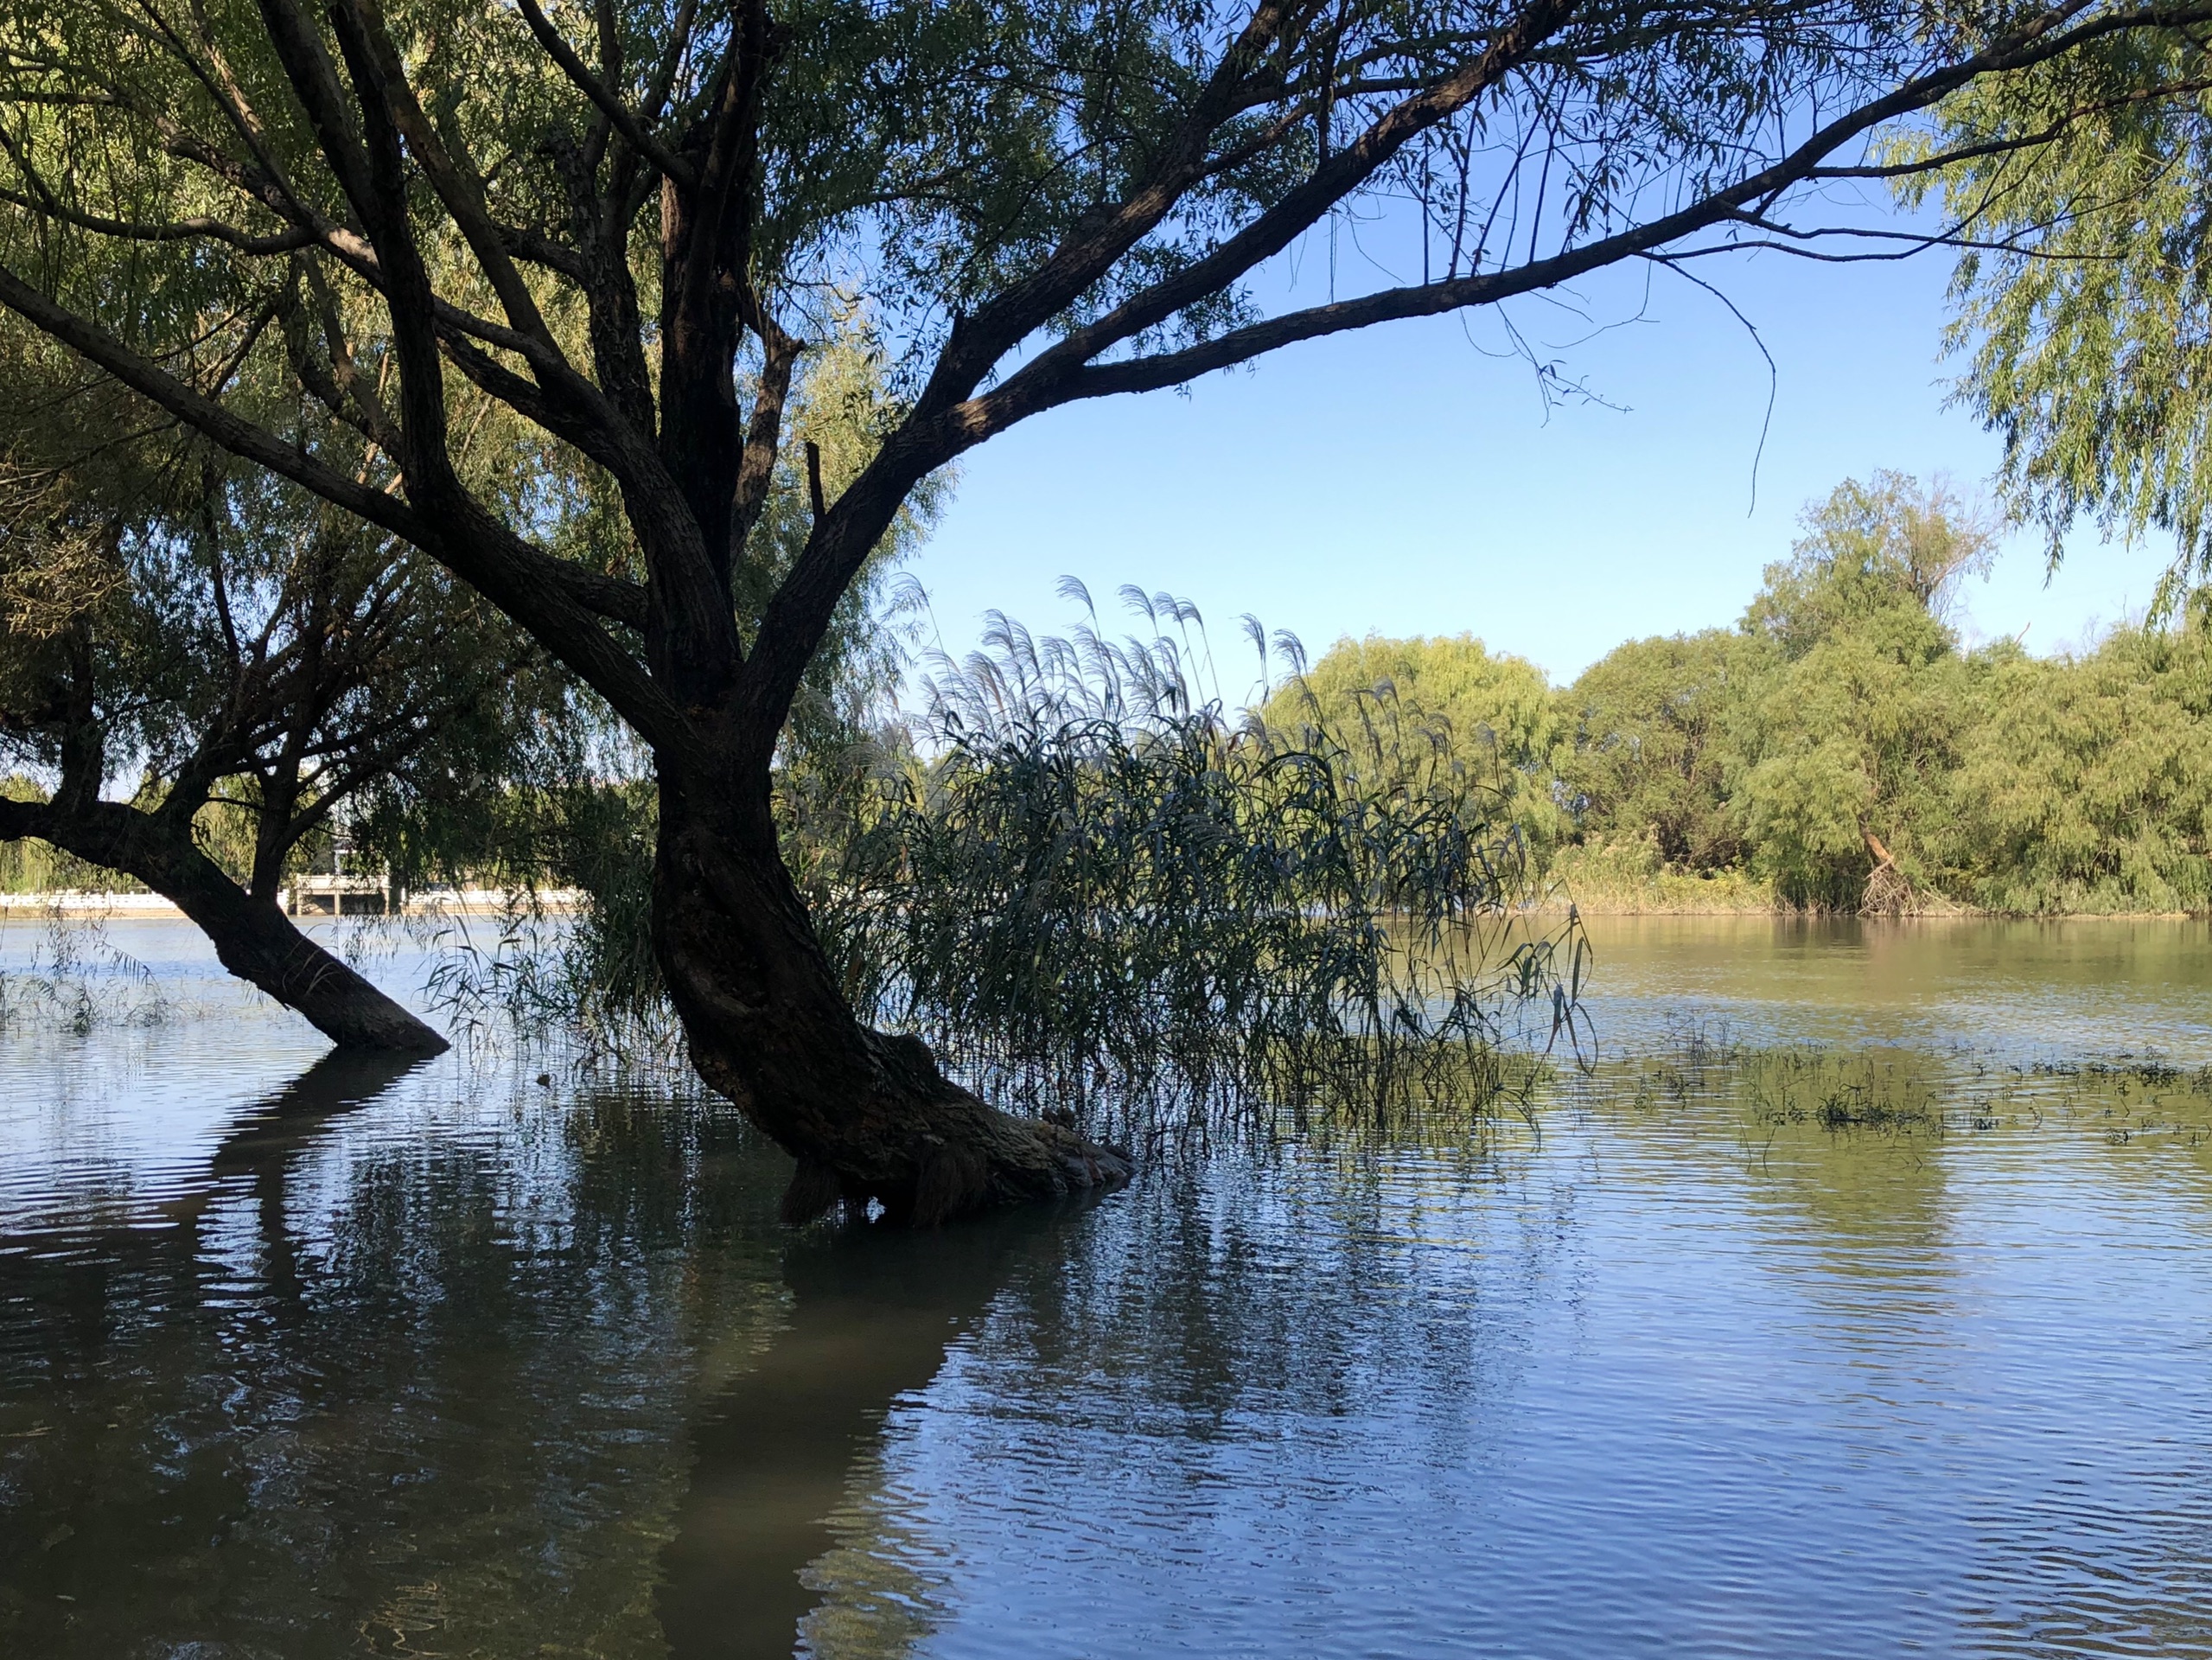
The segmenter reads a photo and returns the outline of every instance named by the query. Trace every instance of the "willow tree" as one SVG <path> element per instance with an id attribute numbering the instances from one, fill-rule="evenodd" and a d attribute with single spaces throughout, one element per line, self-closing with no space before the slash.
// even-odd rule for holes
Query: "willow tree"
<path id="1" fill-rule="evenodd" d="M 1772 564 L 1741 622 L 1741 632 L 1771 661 L 1754 676 L 1735 724 L 1734 807 L 1760 865 L 1788 902 L 1820 909 L 1902 910 L 1944 873 L 1950 788 L 1971 717 L 1973 682 L 1989 665 L 1960 657 L 1956 630 L 1946 622 L 1965 577 L 1987 568 L 1994 534 L 1976 509 L 1939 481 L 1928 488 L 1903 475 L 1880 471 L 1869 483 L 1848 479 L 1801 515 L 1805 532 L 1788 560 Z"/>
<path id="2" fill-rule="evenodd" d="M 1481 641 L 1465 633 L 1456 637 L 1341 639 L 1295 681 L 1275 691 L 1264 706 L 1263 718 L 1279 731 L 1293 735 L 1315 719 L 1346 736 L 1373 731 L 1379 723 L 1422 725 L 1433 743 L 1486 787 L 1520 827 L 1539 847 L 1555 845 L 1565 829 L 1565 816 L 1548 789 L 1555 749 L 1562 738 L 1554 694 L 1541 668 L 1518 655 L 1488 653 Z M 1389 735 L 1393 744 L 1410 741 L 1409 733 Z"/>
<path id="3" fill-rule="evenodd" d="M 1867 138 L 1986 75 L 2020 73 L 2100 42 L 2212 18 L 2212 5 L 1877 3 L 1866 0 L 1053 0 L 1019 7 L 896 0 L 595 0 L 591 5 L 452 0 L 5 0 L 0 301 L 218 444 L 419 547 L 500 608 L 632 725 L 653 753 L 660 803 L 655 874 L 656 947 L 700 1074 L 799 1158 L 787 1215 L 870 1198 L 908 1218 L 1119 1180 L 1125 1161 L 1055 1124 L 1002 1115 L 945 1078 L 923 1045 L 866 1031 L 849 1011 L 778 852 L 770 773 L 791 704 L 846 590 L 914 490 L 966 450 L 1061 405 L 1180 385 L 1289 345 L 1392 321 L 1504 304 L 1630 260 L 1693 266 L 1733 243 L 1816 236 L 1789 215 L 1794 193 L 1868 172 Z M 904 350 L 909 396 L 864 469 L 815 500 L 805 548 L 760 603 L 739 607 L 750 539 L 780 454 L 790 378 L 829 306 L 868 302 Z M 487 499 L 458 467 L 457 387 L 494 399 L 613 482 L 631 549 L 630 570 L 595 569 L 548 550 L 549 502 Z M 1263 307 L 1303 239 L 1356 213 L 1404 233 L 1403 279 Z M 333 463 L 319 444 L 336 427 L 361 441 L 362 465 Z"/>
<path id="4" fill-rule="evenodd" d="M 1771 664 L 1763 642 L 1742 630 L 1712 629 L 1692 634 L 1626 642 L 1590 667 L 1559 698 L 1574 726 L 1561 760 L 1561 785 L 1584 835 L 1635 840 L 1648 836 L 1667 865 L 1705 874 L 1740 864 L 1746 853 L 1743 826 L 1731 798 L 1746 706 Z"/>
<path id="5" fill-rule="evenodd" d="M 2197 595 L 2181 628 L 2120 628 L 2080 657 L 2036 658 L 2005 651 L 1981 678 L 1953 789 L 1973 901 L 2013 912 L 2188 911 L 2201 915 L 2212 909 L 2212 635 L 2205 595 Z"/>
<path id="6" fill-rule="evenodd" d="M 1949 346 L 1966 359 L 1959 398 L 2005 440 L 1999 483 L 2012 515 L 2043 529 L 2054 567 L 2070 529 L 2086 518 L 2107 535 L 2171 534 L 2177 552 L 2153 609 L 2171 616 L 2189 584 L 2212 575 L 2212 385 L 2205 371 L 2212 326 L 2212 220 L 2205 208 L 2212 175 L 2212 53 L 2199 29 L 2116 39 L 2003 82 L 1971 86 L 1942 105 L 1940 124 L 1894 146 L 1902 190 L 1915 203 L 1941 200 L 1960 227 Z M 1922 163 L 1946 155 L 1951 163 L 1932 170 Z"/>

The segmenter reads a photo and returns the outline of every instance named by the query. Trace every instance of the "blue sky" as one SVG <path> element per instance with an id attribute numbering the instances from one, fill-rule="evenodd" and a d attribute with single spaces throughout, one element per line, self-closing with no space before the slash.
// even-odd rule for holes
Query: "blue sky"
<path id="1" fill-rule="evenodd" d="M 971 453 L 949 511 L 914 564 L 947 648 L 968 649 L 991 606 L 1040 626 L 1068 619 L 1054 584 L 1071 572 L 1104 599 L 1124 581 L 1193 598 L 1206 616 L 1232 697 L 1244 688 L 1239 613 L 1297 633 L 1316 654 L 1341 635 L 1472 633 L 1565 680 L 1623 639 L 1733 622 L 1756 587 L 1763 565 L 1786 555 L 1801 508 L 1844 478 L 1886 466 L 1977 488 L 1998 464 L 1998 442 L 1965 412 L 1945 408 L 1949 367 L 1938 360 L 1948 258 L 1837 267 L 1769 254 L 1707 264 L 1705 271 L 1757 328 L 1779 370 L 1770 431 L 1753 476 L 1770 382 L 1757 347 L 1716 299 L 1662 273 L 1642 309 L 1642 277 L 1618 272 L 1580 296 L 1591 321 L 1540 303 L 1514 313 L 1521 332 L 1613 405 L 1545 409 L 1528 364 L 1499 356 L 1496 325 L 1444 319 L 1390 327 L 1295 348 L 1189 389 L 1048 412 Z M 2011 539 L 1991 578 L 1965 593 L 1969 636 L 2017 635 L 2048 653 L 2145 604 L 2170 550 L 2109 545 L 2084 532 L 2048 587 L 2035 535 Z"/>

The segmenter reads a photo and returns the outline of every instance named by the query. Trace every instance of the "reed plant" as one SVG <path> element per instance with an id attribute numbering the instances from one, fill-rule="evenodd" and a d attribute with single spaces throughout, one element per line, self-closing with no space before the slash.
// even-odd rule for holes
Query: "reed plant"
<path id="1" fill-rule="evenodd" d="M 1081 584 L 1068 585 L 1084 617 L 1067 635 L 1041 635 L 994 616 L 982 649 L 961 662 L 935 658 L 915 754 L 902 764 L 879 749 L 787 791 L 805 857 L 796 861 L 826 946 L 864 1018 L 921 1037 L 971 1086 L 1006 1104 L 1115 1127 L 1118 1120 L 1352 1113 L 1379 1118 L 1442 1106 L 1477 1110 L 1516 1090 L 1540 1052 L 1584 1036 L 1579 999 L 1590 954 L 1575 914 L 1539 916 L 1539 876 L 1503 782 L 1469 767 L 1444 725 L 1381 684 L 1333 719 L 1310 695 L 1272 701 L 1301 715 L 1296 726 L 1228 712 L 1196 612 L 1185 602 L 1123 590 L 1147 631 L 1110 639 Z M 1296 694 L 1305 667 L 1297 642 L 1278 635 L 1272 648 Z M 1271 642 L 1246 618 L 1265 679 Z"/>
<path id="2" fill-rule="evenodd" d="M 0 911 L 0 1033 L 19 1026 L 63 1030 L 82 1037 L 102 1026 L 156 1026 L 169 1019 L 178 1007 L 146 965 L 109 937 L 102 915 L 68 910 L 54 903 L 33 915 Z M 11 935 L 28 934 L 28 948 L 18 954 Z"/>

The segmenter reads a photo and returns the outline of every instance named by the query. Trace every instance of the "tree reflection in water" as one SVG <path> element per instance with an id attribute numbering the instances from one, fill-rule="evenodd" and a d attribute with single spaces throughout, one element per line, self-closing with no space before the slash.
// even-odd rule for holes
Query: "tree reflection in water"
<path id="1" fill-rule="evenodd" d="M 2154 1067 L 2022 1072 L 1922 1051 L 1762 1057 L 1661 1089 L 1629 1066 L 1508 1140 L 1219 1146 L 1090 1210 L 1010 1216 L 919 1235 L 775 1225 L 787 1165 L 728 1113 L 648 1079 L 559 1089 L 450 1056 L 405 1072 L 331 1060 L 217 1123 L 232 1064 L 131 1069 L 165 1039 L 94 1035 L 65 1077 L 56 1044 L 0 1049 L 0 1654 L 73 1660 L 410 1654 L 704 1660 L 804 1650 L 824 1660 L 1199 1651 L 1582 1654 L 2212 1652 L 2212 1385 L 2202 1361 L 2212 1302 L 2212 1076 Z"/>
<path id="2" fill-rule="evenodd" d="M 0 1242 L 0 1648 L 13 1654 L 240 1653 L 422 1652 L 655 1654 L 662 1646 L 653 1600 L 658 1555 L 688 1479 L 685 1435 L 704 1367 L 736 1365 L 768 1341 L 786 1303 L 771 1218 L 782 1173 L 731 1118 L 647 1091 L 600 1090 L 549 1111 L 520 1080 L 470 1078 L 440 1062 L 417 1077 L 334 1057 L 241 1114 L 187 1192 L 109 1225 Z"/>
<path id="3" fill-rule="evenodd" d="M 930 1384 L 954 1342 L 1013 1275 L 1065 1254 L 1068 1220 L 1090 1206 L 1076 1200 L 1064 1206 L 982 1217 L 914 1235 L 858 1226 L 816 1232 L 794 1242 L 783 1261 L 789 1309 L 774 1343 L 715 1398 L 695 1428 L 693 1480 L 679 1513 L 679 1532 L 663 1555 L 667 1575 L 659 1605 L 675 1660 L 727 1660 L 787 1652 L 823 1587 L 820 1574 L 800 1574 L 836 1542 L 832 1524 L 893 1402 Z M 897 1588 L 896 1625 L 911 1636 L 927 1630 L 926 1594 L 917 1579 Z"/>

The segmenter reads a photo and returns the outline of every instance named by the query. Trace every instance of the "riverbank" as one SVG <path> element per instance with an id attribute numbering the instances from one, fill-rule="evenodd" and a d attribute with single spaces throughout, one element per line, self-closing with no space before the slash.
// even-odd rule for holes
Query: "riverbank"
<path id="1" fill-rule="evenodd" d="M 1570 908 L 1584 917 L 1687 917 L 1764 916 L 1778 919 L 1806 919 L 1858 915 L 1800 908 L 1752 891 L 1763 885 L 1747 878 L 1740 888 L 1716 880 L 1683 876 L 1641 889 L 1616 890 L 1561 886 L 1536 908 L 1540 914 L 1565 915 Z M 1986 910 L 1941 901 L 1917 910 L 1886 916 L 1884 921 L 2182 922 L 2203 919 L 2205 913 L 2171 910 L 2069 910 L 2030 912 Z"/>
<path id="2" fill-rule="evenodd" d="M 1564 916 L 1570 907 L 1583 916 L 1638 917 L 1762 916 L 1802 919 L 1826 914 L 1788 904 L 1775 897 L 1771 884 L 1742 872 L 1727 872 L 1711 876 L 1668 872 L 1637 884 L 1600 884 L 1580 878 L 1556 879 L 1537 912 Z M 183 920 L 182 910 L 156 894 L 67 891 L 29 894 L 0 894 L 0 922 L 57 914 L 87 920 Z M 2092 910 L 2025 913 L 1982 910 L 1946 903 L 1908 915 L 1905 920 L 1954 919 L 2054 921 L 2188 921 L 2195 912 Z M 406 898 L 398 915 L 411 916 L 502 915 L 523 903 L 521 896 L 494 890 L 469 890 Z M 536 906 L 545 912 L 566 913 L 583 909 L 583 897 L 579 891 L 556 890 L 537 895 Z M 330 916 L 328 909 L 294 910 L 287 905 L 287 913 L 307 918 Z M 347 907 L 345 916 L 368 914 Z"/>
<path id="3" fill-rule="evenodd" d="M 1571 905 L 1584 916 L 1762 916 L 1798 917 L 1826 914 L 1792 904 L 1780 897 L 1771 881 L 1739 868 L 1704 873 L 1668 870 L 1654 863 L 1644 847 L 1616 848 L 1593 845 L 1567 846 L 1555 853 L 1545 878 L 1544 911 L 1563 912 Z M 2035 910 L 1988 909 L 1960 903 L 1940 894 L 1922 894 L 1909 916 L 2049 921 L 2102 919 L 2136 921 L 2186 920 L 2202 914 L 2173 910 L 2094 909 Z"/>

